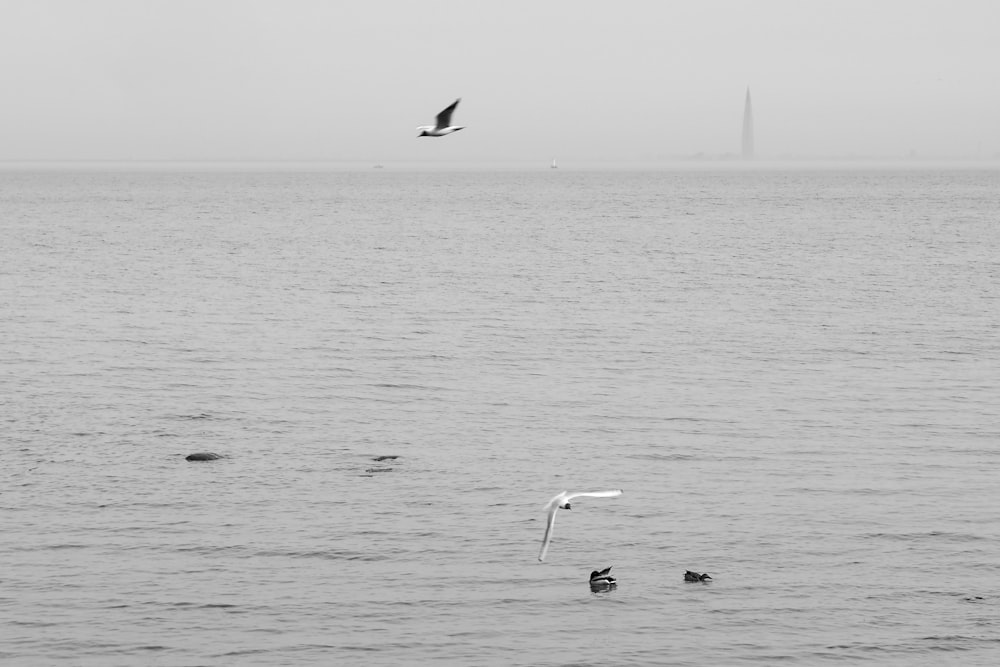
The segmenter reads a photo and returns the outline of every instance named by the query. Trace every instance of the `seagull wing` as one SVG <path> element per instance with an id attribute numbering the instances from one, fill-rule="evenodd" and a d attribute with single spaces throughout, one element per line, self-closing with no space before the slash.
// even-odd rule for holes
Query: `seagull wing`
<path id="1" fill-rule="evenodd" d="M 538 558 L 539 562 L 544 561 L 551 538 L 555 520 L 556 513 L 558 510 L 558 504 L 552 503 L 550 507 L 547 522 L 547 526 Z"/>
<path id="2" fill-rule="evenodd" d="M 552 498 L 549 502 L 545 507 L 546 511 L 550 510 L 552 507 L 557 506 L 563 504 L 563 502 L 568 496 L 567 491 L 564 491 Z"/>
<path id="3" fill-rule="evenodd" d="M 461 98 L 459 98 L 449 106 L 439 113 L 436 117 L 436 129 L 442 129 L 451 126 L 451 118 L 452 114 L 459 103 Z"/>
<path id="4" fill-rule="evenodd" d="M 574 493 L 566 495 L 564 502 L 568 502 L 577 497 L 615 497 L 622 495 L 623 491 L 619 489 L 615 490 L 594 492 L 586 492 Z"/>

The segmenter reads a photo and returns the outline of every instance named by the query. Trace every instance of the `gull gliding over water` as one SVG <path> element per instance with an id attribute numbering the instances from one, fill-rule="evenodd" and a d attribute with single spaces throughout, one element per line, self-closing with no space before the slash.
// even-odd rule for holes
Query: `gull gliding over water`
<path id="1" fill-rule="evenodd" d="M 551 541 L 556 512 L 559 508 L 571 510 L 570 501 L 575 498 L 580 497 L 616 497 L 622 494 L 622 489 L 608 491 L 592 492 L 570 493 L 565 491 L 556 496 L 550 501 L 546 507 L 548 514 L 547 525 L 540 552 L 538 558 L 539 561 L 544 561 L 548 547 Z"/>
<path id="2" fill-rule="evenodd" d="M 438 137 L 453 133 L 464 128 L 464 126 L 451 126 L 451 116 L 462 98 L 458 98 L 449 106 L 440 112 L 436 117 L 436 124 L 433 126 L 421 126 L 417 128 L 420 132 L 419 137 L 427 136 L 434 137 Z"/>

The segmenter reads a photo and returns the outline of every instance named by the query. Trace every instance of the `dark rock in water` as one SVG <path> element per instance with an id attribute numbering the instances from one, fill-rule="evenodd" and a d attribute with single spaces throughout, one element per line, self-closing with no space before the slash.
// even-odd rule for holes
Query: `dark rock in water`
<path id="1" fill-rule="evenodd" d="M 365 473 L 376 473 L 389 472 L 393 470 L 391 467 L 385 467 L 381 468 L 372 468 L 366 469 Z"/>
<path id="2" fill-rule="evenodd" d="M 389 460 L 394 460 L 400 457 L 397 455 L 381 455 L 373 458 L 374 461 L 379 462 Z"/>
<path id="3" fill-rule="evenodd" d="M 222 456 L 214 453 L 208 452 L 204 452 L 200 453 L 194 453 L 189 455 L 185 457 L 185 460 L 190 461 L 210 461 L 217 460 L 223 458 Z"/>

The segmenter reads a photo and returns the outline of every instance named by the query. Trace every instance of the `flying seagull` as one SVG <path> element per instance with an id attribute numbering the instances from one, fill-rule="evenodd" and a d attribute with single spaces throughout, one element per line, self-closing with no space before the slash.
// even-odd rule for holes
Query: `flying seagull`
<path id="1" fill-rule="evenodd" d="M 440 112 L 436 117 L 436 125 L 432 126 L 421 126 L 417 128 L 420 132 L 419 137 L 427 136 L 434 137 L 438 137 L 453 133 L 464 128 L 464 126 L 451 126 L 451 118 L 454 111 L 462 98 L 458 98 L 449 106 Z"/>
<path id="2" fill-rule="evenodd" d="M 569 493 L 565 491 L 556 496 L 550 501 L 546 507 L 548 513 L 547 526 L 538 558 L 539 561 L 544 561 L 547 550 L 551 540 L 553 527 L 557 510 L 561 508 L 571 510 L 570 500 L 579 497 L 616 497 L 622 494 L 622 489 L 608 491 L 575 493 Z"/>

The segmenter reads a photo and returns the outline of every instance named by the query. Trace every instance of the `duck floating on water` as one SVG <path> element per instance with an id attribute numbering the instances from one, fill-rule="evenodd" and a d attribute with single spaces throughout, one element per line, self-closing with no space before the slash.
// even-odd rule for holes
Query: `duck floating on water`
<path id="1" fill-rule="evenodd" d="M 689 570 L 685 572 L 684 579 L 687 582 L 692 582 L 705 581 L 712 580 L 712 577 L 707 573 L 700 574 L 696 572 L 690 571 Z"/>
<path id="2" fill-rule="evenodd" d="M 616 578 L 610 575 L 610 571 L 613 566 L 610 566 L 600 571 L 592 571 L 589 582 L 592 588 L 608 588 L 616 586 L 617 582 Z"/>

